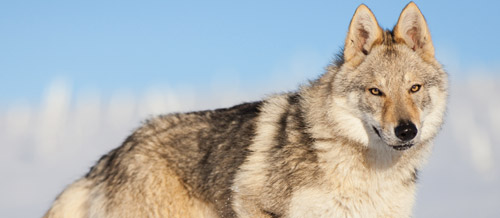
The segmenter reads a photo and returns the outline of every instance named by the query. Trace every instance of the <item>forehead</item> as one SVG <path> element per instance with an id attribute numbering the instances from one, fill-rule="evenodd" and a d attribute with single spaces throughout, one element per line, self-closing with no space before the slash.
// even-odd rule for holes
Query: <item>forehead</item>
<path id="1" fill-rule="evenodd" d="M 429 70 L 432 70 L 426 62 L 415 52 L 407 46 L 398 44 L 393 44 L 391 45 L 381 45 L 374 47 L 363 63 L 358 68 L 358 72 L 365 74 L 363 77 L 374 82 L 373 80 L 380 82 L 408 82 L 425 79 L 426 74 L 430 74 Z"/>

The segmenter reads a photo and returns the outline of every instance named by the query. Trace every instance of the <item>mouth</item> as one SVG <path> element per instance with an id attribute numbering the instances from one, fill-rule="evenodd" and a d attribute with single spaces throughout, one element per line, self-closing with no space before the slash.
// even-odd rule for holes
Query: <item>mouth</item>
<path id="1" fill-rule="evenodd" d="M 373 129 L 377 135 L 381 138 L 382 138 L 378 130 L 376 130 L 378 129 L 373 126 L 372 127 Z"/>
<path id="2" fill-rule="evenodd" d="M 407 143 L 409 144 L 395 145 L 396 146 L 389 145 L 389 146 L 398 151 L 403 151 L 408 149 L 412 147 L 415 144 Z M 376 134 L 382 139 L 382 138 L 379 131 L 378 130 L 378 129 L 373 126 L 372 127 L 373 129 Z"/>
<path id="3" fill-rule="evenodd" d="M 412 144 L 403 144 L 405 145 L 391 146 L 391 147 L 396 150 L 401 151 L 406 150 L 412 147 L 414 145 Z"/>

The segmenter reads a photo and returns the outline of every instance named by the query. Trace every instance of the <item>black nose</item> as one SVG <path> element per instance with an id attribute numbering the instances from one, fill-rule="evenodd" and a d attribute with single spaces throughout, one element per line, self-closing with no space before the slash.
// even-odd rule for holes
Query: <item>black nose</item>
<path id="1" fill-rule="evenodd" d="M 404 121 L 406 122 L 400 122 L 400 123 L 395 129 L 395 135 L 400 139 L 403 141 L 409 141 L 413 139 L 417 134 L 418 131 L 416 127 L 413 123 L 409 121 Z"/>

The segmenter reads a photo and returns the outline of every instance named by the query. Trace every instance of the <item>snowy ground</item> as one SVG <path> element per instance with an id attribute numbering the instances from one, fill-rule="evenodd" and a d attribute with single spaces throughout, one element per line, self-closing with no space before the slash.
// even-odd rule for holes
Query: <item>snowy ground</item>
<path id="1" fill-rule="evenodd" d="M 200 96 L 193 92 L 154 90 L 135 98 L 126 93 L 118 93 L 106 100 L 101 98 L 98 93 L 88 93 L 71 99 L 71 88 L 61 81 L 55 82 L 49 88 L 40 106 L 34 106 L 27 102 L 20 101 L 0 108 L 0 174 L 0 217 L 12 218 L 39 217 L 44 213 L 59 192 L 68 184 L 85 174 L 100 156 L 120 144 L 143 119 L 153 114 L 211 108 L 239 103 L 243 100 L 253 100 L 259 97 L 235 93 L 223 93 L 219 96 Z M 486 77 L 482 79 L 464 81 L 452 81 L 447 121 L 441 133 L 435 142 L 434 151 L 427 165 L 420 176 L 414 217 L 500 217 L 500 97 L 500 80 Z"/>

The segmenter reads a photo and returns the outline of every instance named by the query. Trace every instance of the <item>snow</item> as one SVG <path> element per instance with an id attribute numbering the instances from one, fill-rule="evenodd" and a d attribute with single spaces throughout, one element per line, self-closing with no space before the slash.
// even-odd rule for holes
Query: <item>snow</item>
<path id="1" fill-rule="evenodd" d="M 72 98 L 70 85 L 61 80 L 57 80 L 48 87 L 40 106 L 35 106 L 26 101 L 20 100 L 0 109 L 0 171 L 2 175 L 0 182 L 0 217 L 39 217 L 47 210 L 57 194 L 73 181 L 86 173 L 99 157 L 120 144 L 140 123 L 144 119 L 155 114 L 211 108 L 239 103 L 251 97 L 240 92 L 224 93 L 219 96 L 207 96 L 190 92 L 153 88 L 140 97 L 125 91 L 117 92 L 105 101 L 96 90 Z M 424 169 L 420 174 L 414 217 L 500 217 L 500 123 L 500 98 L 496 97 L 500 90 L 500 80 L 487 78 L 453 82 L 451 86 L 446 123 L 436 140 L 433 153 Z"/>

